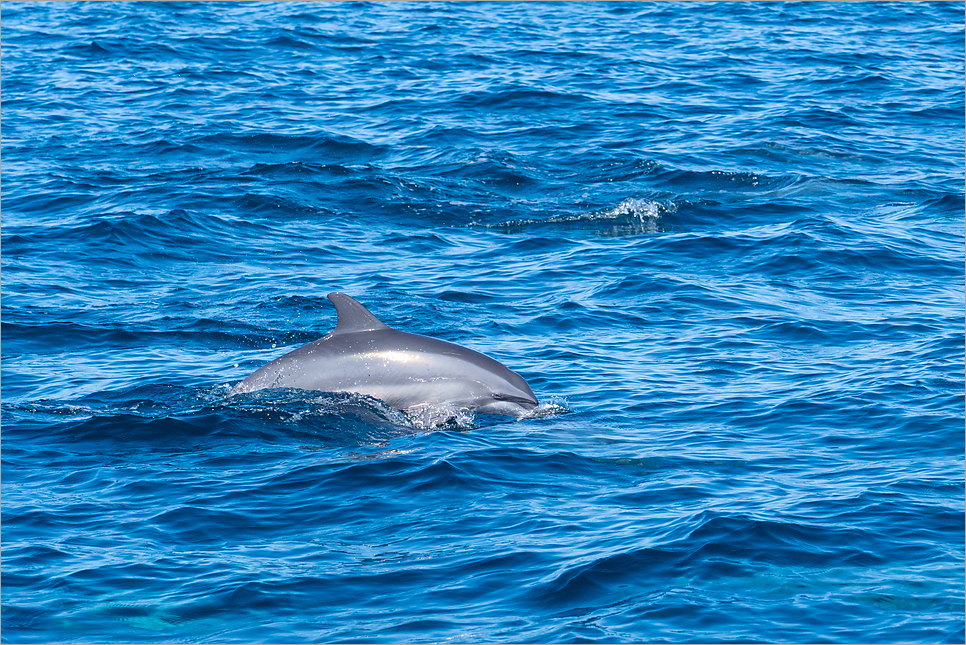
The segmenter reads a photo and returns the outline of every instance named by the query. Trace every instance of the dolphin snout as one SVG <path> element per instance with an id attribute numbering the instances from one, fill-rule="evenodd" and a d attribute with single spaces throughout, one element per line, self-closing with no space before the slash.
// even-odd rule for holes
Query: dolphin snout
<path id="1" fill-rule="evenodd" d="M 503 394 L 494 394 L 493 399 L 497 401 L 502 401 L 518 405 L 528 410 L 531 410 L 537 406 L 538 402 L 535 396 L 525 394 L 521 396 L 515 395 Z"/>

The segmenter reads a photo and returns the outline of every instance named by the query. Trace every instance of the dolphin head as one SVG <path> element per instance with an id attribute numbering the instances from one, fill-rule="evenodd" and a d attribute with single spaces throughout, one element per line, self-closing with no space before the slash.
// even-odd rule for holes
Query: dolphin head
<path id="1" fill-rule="evenodd" d="M 538 400 L 524 379 L 513 371 L 503 368 L 505 371 L 502 375 L 500 386 L 479 402 L 477 411 L 484 414 L 494 414 L 519 418 L 525 415 L 538 406 Z"/>

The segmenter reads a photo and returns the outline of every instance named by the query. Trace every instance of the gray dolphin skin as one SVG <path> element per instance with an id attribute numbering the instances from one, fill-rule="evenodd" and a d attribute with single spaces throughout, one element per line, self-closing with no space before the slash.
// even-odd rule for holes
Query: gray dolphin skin
<path id="1" fill-rule="evenodd" d="M 520 417 L 537 407 L 539 401 L 523 378 L 492 358 L 455 344 L 390 328 L 354 299 L 343 293 L 329 293 L 328 298 L 336 307 L 338 318 L 336 327 L 329 335 L 288 353 L 261 367 L 232 389 L 230 396 L 268 388 L 286 388 L 363 394 L 379 399 L 393 408 L 407 412 L 417 412 L 431 407 L 467 409 L 486 414 Z"/>

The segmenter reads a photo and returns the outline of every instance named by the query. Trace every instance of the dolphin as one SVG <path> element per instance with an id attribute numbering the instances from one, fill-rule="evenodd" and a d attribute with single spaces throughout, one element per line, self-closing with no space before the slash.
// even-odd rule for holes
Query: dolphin
<path id="1" fill-rule="evenodd" d="M 347 294 L 335 292 L 327 296 L 337 309 L 337 325 L 331 333 L 316 341 L 292 351 L 261 367 L 233 388 L 229 395 L 246 393 L 268 388 L 292 388 L 330 392 L 358 393 L 379 399 L 391 407 L 409 413 L 462 409 L 488 414 L 522 417 L 538 405 L 537 398 L 523 378 L 492 358 L 453 343 L 393 329 L 381 321 L 361 304 Z"/>

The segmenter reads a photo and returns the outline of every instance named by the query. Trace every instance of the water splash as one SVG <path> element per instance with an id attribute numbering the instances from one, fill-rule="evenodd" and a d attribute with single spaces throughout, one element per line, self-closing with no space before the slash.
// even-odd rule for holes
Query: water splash
<path id="1" fill-rule="evenodd" d="M 587 212 L 562 214 L 540 219 L 534 218 L 511 220 L 484 226 L 510 233 L 515 233 L 539 227 L 591 228 L 599 235 L 606 237 L 622 237 L 626 236 L 658 233 L 665 229 L 661 223 L 663 215 L 677 213 L 677 205 L 669 200 L 661 202 L 642 198 L 628 198 L 611 208 Z"/>

